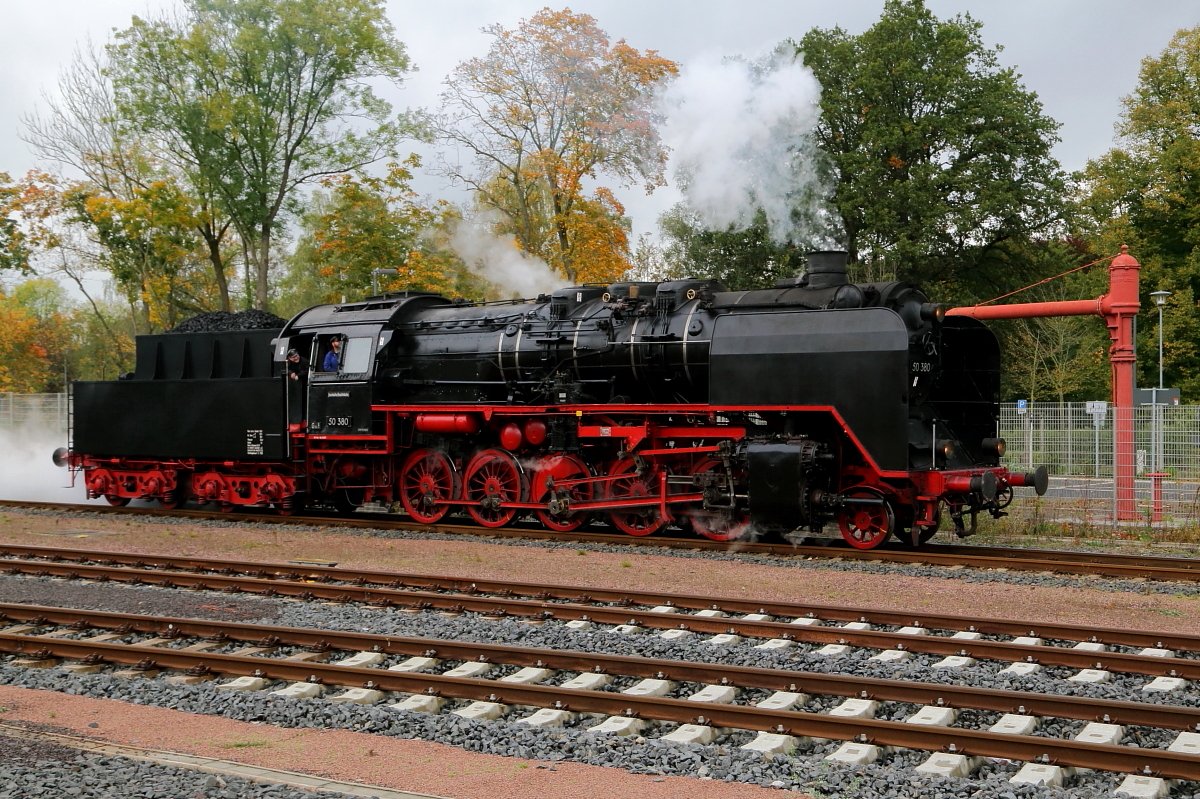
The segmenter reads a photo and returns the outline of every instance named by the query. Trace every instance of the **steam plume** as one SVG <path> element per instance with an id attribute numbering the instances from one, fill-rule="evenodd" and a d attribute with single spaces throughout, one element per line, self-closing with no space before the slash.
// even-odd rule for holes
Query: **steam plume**
<path id="1" fill-rule="evenodd" d="M 517 245 L 512 235 L 497 236 L 489 229 L 496 220 L 488 215 L 482 215 L 474 220 L 464 220 L 458 224 L 450 241 L 450 246 L 473 273 L 493 284 L 507 297 L 530 297 L 570 285 L 541 259 L 523 252 Z"/>
<path id="2" fill-rule="evenodd" d="M 66 444 L 65 435 L 34 427 L 23 427 L 9 431 L 0 431 L 0 499 L 34 501 L 80 503 L 85 502 L 85 492 L 81 482 L 69 489 L 71 475 L 67 469 L 54 466 L 50 457 L 55 449 Z"/>
<path id="3" fill-rule="evenodd" d="M 708 229 L 746 228 L 759 208 L 765 212 L 772 238 L 781 243 L 819 233 L 822 200 L 828 194 L 819 170 L 818 154 L 811 135 L 819 116 L 820 84 L 798 58 L 782 48 L 753 63 L 739 58 L 702 57 L 684 66 L 678 78 L 665 91 L 660 103 L 666 120 L 661 134 L 673 151 L 674 172 L 689 205 Z"/>

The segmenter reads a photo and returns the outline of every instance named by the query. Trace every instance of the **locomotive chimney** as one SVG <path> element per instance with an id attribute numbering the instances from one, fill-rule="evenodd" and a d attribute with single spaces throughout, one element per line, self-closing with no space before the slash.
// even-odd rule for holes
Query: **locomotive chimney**
<path id="1" fill-rule="evenodd" d="M 809 288 L 816 289 L 829 288 L 847 284 L 848 280 L 846 268 L 848 254 L 844 251 L 819 251 L 807 253 L 807 284 Z"/>

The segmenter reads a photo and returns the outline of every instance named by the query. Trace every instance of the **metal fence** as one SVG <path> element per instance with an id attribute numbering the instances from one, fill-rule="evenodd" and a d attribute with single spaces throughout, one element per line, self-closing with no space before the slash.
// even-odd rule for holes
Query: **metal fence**
<path id="1" fill-rule="evenodd" d="M 28 394 L 0 393 L 0 430 L 15 430 L 21 428 L 33 428 L 65 435 L 68 429 L 69 419 L 69 411 L 66 393 Z"/>
<path id="2" fill-rule="evenodd" d="M 1044 463 L 1052 474 L 1049 493 L 1039 501 L 1023 497 L 1014 503 L 1015 516 L 1034 516 L 1039 520 L 1072 523 L 1169 526 L 1176 527 L 1200 523 L 1200 406 L 1146 406 L 1118 411 L 1132 416 L 1134 467 L 1133 491 L 1118 498 L 1114 470 L 1115 409 L 1103 403 L 1030 403 L 1023 408 L 1014 403 L 1002 405 L 998 433 L 1008 443 L 1003 465 L 1013 470 L 1029 470 Z"/>

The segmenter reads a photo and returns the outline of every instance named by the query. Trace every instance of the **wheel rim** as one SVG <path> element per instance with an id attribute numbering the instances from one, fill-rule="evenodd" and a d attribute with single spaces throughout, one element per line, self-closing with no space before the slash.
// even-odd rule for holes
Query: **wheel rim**
<path id="1" fill-rule="evenodd" d="M 481 525 L 487 527 L 500 527 L 511 521 L 517 509 L 499 507 L 500 503 L 521 501 L 525 493 L 523 475 L 518 463 L 509 453 L 496 450 L 486 450 L 477 454 L 469 464 L 464 481 L 468 513 Z"/>
<path id="2" fill-rule="evenodd" d="M 612 481 L 608 484 L 607 495 L 610 499 L 637 498 L 657 495 L 658 491 L 652 476 L 635 474 L 636 464 L 631 458 L 617 462 L 610 471 L 610 475 L 627 474 L 628 476 Z M 665 525 L 657 506 L 648 506 L 636 509 L 611 511 L 609 515 L 612 522 L 621 531 L 634 536 L 648 536 L 660 531 Z"/>
<path id="3" fill-rule="evenodd" d="M 449 511 L 451 506 L 444 504 L 434 504 L 438 500 L 451 500 L 457 496 L 457 475 L 449 458 L 443 453 L 428 448 L 411 453 L 402 467 L 400 491 L 402 504 L 406 511 L 414 520 L 424 523 L 434 523 L 443 518 Z"/>
<path id="4" fill-rule="evenodd" d="M 556 482 L 566 480 L 590 477 L 591 473 L 586 464 L 577 456 L 566 454 L 554 454 L 541 459 L 536 466 L 535 476 L 532 482 L 531 501 L 536 502 L 548 500 L 549 490 L 546 484 L 547 479 L 551 478 Z M 555 515 L 548 510 L 536 510 L 536 516 L 543 525 L 549 529 L 560 532 L 568 532 L 578 529 L 588 522 L 590 514 L 585 511 Z M 593 484 L 588 483 L 572 487 L 568 492 L 571 503 L 588 501 L 593 498 Z"/>
<path id="5" fill-rule="evenodd" d="M 858 549 L 872 549 L 886 541 L 895 528 L 895 516 L 890 504 L 885 500 L 883 505 L 856 505 L 844 506 L 838 510 L 837 517 L 842 536 L 850 545 Z M 847 495 L 853 497 L 883 498 L 879 492 L 868 489 L 860 489 Z"/>
<path id="6" fill-rule="evenodd" d="M 696 533 L 703 537 L 716 541 L 729 541 L 741 539 L 750 532 L 751 522 L 749 514 L 745 512 L 707 510 L 703 507 L 687 512 L 687 517 Z M 704 459 L 691 470 L 693 475 L 710 472 L 723 465 L 715 459 Z"/>
<path id="7" fill-rule="evenodd" d="M 130 497 L 124 497 L 116 495 L 108 494 L 103 496 L 110 506 L 121 507 L 128 505 L 130 501 Z"/>

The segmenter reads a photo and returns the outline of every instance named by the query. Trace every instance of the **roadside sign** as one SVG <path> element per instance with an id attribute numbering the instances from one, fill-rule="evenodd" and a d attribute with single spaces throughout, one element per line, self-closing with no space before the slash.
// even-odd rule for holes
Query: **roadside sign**
<path id="1" fill-rule="evenodd" d="M 1086 404 L 1086 411 L 1093 416 L 1094 427 L 1099 428 L 1103 426 L 1107 415 L 1108 402 L 1104 401 L 1088 401 Z"/>
<path id="2" fill-rule="evenodd" d="M 1017 413 L 1023 415 L 1027 413 L 1028 405 L 1028 401 L 1024 399 L 1017 399 Z"/>

